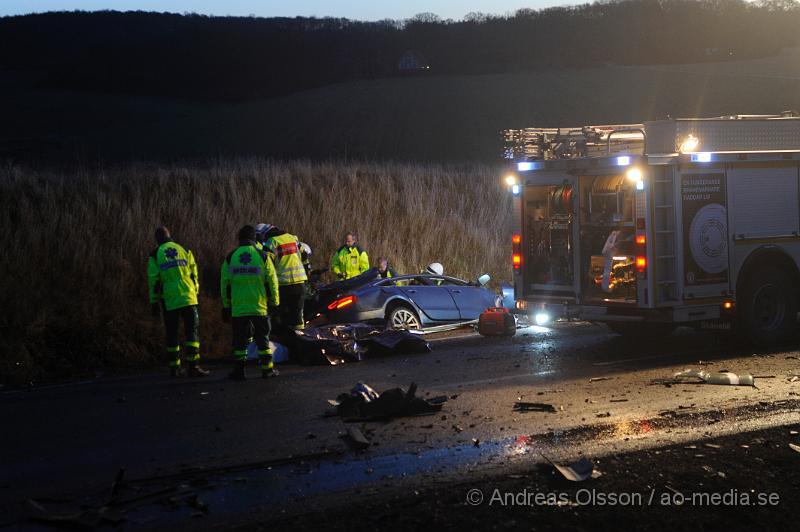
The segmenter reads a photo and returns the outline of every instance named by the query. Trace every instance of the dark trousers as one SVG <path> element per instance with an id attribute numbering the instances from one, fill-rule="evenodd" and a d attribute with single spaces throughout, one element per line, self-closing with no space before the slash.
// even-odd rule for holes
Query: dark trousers
<path id="1" fill-rule="evenodd" d="M 262 369 L 269 369 L 273 368 L 272 352 L 269 346 L 269 337 L 271 329 L 271 324 L 269 316 L 243 316 L 232 318 L 232 343 L 234 355 L 237 361 L 244 362 L 247 358 L 247 348 L 250 342 L 254 340 L 258 348 L 259 362 Z"/>
<path id="2" fill-rule="evenodd" d="M 196 362 L 200 357 L 199 350 L 200 346 L 199 337 L 199 313 L 197 305 L 193 305 L 172 310 L 165 310 L 163 314 L 166 332 L 166 348 L 170 361 L 170 366 L 175 367 L 180 366 L 181 356 L 181 349 L 179 337 L 179 331 L 180 321 L 183 320 L 185 339 L 184 345 L 185 349 L 183 358 L 188 362 Z"/>
<path id="3" fill-rule="evenodd" d="M 298 283 L 296 284 L 279 286 L 279 290 L 280 304 L 278 308 L 278 319 L 282 327 L 289 329 L 304 329 L 303 309 L 305 302 L 305 283 Z"/>

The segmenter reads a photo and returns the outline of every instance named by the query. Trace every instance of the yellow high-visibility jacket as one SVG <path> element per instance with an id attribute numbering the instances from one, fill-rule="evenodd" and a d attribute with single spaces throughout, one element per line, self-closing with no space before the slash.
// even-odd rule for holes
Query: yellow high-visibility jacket
<path id="1" fill-rule="evenodd" d="M 304 283 L 307 279 L 306 271 L 301 256 L 298 237 L 287 233 L 284 233 L 269 237 L 266 241 L 264 247 L 273 259 L 279 284 L 283 286 Z"/>
<path id="2" fill-rule="evenodd" d="M 344 245 L 333 255 L 331 262 L 331 271 L 337 278 L 344 279 L 348 279 L 359 275 L 369 269 L 369 259 L 367 253 L 358 245 L 351 247 Z"/>
<path id="3" fill-rule="evenodd" d="M 198 304 L 199 283 L 198 276 L 198 269 L 191 251 L 187 250 L 175 242 L 168 241 L 156 248 L 149 256 L 147 269 L 150 303 L 157 303 L 163 301 L 166 310 L 172 310 Z"/>
<path id="4" fill-rule="evenodd" d="M 232 317 L 249 316 L 267 316 L 269 306 L 279 306 L 279 295 L 277 278 L 272 260 L 266 253 L 256 248 L 255 243 L 242 243 L 239 247 L 229 254 L 222 264 L 221 269 L 221 289 L 223 308 L 231 308 Z"/>

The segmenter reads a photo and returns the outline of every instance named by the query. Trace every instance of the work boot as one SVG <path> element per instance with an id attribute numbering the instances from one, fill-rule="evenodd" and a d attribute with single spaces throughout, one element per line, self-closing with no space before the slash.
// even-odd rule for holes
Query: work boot
<path id="1" fill-rule="evenodd" d="M 275 377 L 279 375 L 279 372 L 273 368 L 268 368 L 270 369 L 262 369 L 262 378 L 266 378 L 264 379 Z"/>
<path id="2" fill-rule="evenodd" d="M 231 380 L 242 381 L 246 379 L 245 372 L 245 361 L 236 361 L 232 371 L 230 372 L 229 377 Z"/>
<path id="3" fill-rule="evenodd" d="M 190 377 L 204 377 L 210 375 L 210 371 L 200 367 L 195 363 L 189 362 L 187 369 L 187 375 Z"/>
<path id="4" fill-rule="evenodd" d="M 184 376 L 185 374 L 184 370 L 179 366 L 173 366 L 171 367 L 170 368 L 170 377 L 172 378 L 176 378 Z"/>

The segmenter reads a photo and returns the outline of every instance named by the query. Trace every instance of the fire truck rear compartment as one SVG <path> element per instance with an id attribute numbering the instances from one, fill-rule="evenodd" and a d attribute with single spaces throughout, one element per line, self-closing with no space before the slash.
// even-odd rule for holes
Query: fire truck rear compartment
<path id="1" fill-rule="evenodd" d="M 529 186 L 524 190 L 526 254 L 525 283 L 531 293 L 552 296 L 582 294 L 582 302 L 636 303 L 636 281 L 633 207 L 634 186 L 622 175 L 580 176 L 576 188 L 573 184 Z M 574 245 L 576 216 L 578 223 L 578 245 Z M 576 263 L 580 266 L 577 280 L 574 272 Z"/>
<path id="2" fill-rule="evenodd" d="M 604 176 L 580 176 L 580 238 L 581 290 L 584 302 L 607 301 L 636 303 L 637 293 L 635 260 L 634 193 L 634 184 L 623 175 Z"/>

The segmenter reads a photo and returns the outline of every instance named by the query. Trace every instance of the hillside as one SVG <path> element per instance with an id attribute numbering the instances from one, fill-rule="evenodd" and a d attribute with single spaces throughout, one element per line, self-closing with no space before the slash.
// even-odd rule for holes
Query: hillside
<path id="1" fill-rule="evenodd" d="M 639 121 L 670 116 L 708 116 L 771 113 L 800 106 L 800 53 L 792 48 L 776 56 L 758 60 L 698 64 L 586 68 L 510 74 L 393 78 L 340 83 L 287 96 L 236 103 L 221 103 L 33 88 L 34 82 L 16 74 L 0 73 L 0 152 L 18 159 L 101 160 L 166 160 L 228 156 L 329 159 L 334 158 L 454 161 L 496 161 L 500 151 L 500 129 L 533 125 L 572 125 Z"/>

